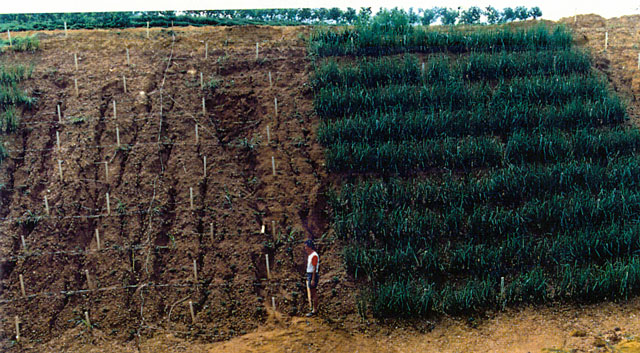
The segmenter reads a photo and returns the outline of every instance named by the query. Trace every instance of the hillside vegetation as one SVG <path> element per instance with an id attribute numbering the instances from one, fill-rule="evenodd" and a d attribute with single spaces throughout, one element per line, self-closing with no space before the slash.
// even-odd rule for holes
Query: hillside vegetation
<path id="1" fill-rule="evenodd" d="M 326 149 L 327 168 L 344 180 L 331 197 L 333 229 L 347 243 L 343 255 L 348 273 L 365 284 L 359 304 L 361 315 L 371 312 L 376 317 L 425 317 L 439 313 L 464 314 L 512 305 L 556 301 L 586 302 L 630 297 L 640 291 L 640 261 L 634 256 L 640 248 L 640 226 L 636 220 L 639 209 L 640 131 L 626 125 L 625 106 L 610 89 L 606 81 L 591 70 L 590 55 L 573 47 L 571 33 L 565 28 L 539 25 L 527 28 L 495 27 L 434 29 L 361 26 L 335 31 L 318 31 L 312 35 L 311 51 L 318 57 L 313 78 L 315 112 L 323 119 L 317 135 Z M 356 56 L 346 61 L 333 56 Z"/>

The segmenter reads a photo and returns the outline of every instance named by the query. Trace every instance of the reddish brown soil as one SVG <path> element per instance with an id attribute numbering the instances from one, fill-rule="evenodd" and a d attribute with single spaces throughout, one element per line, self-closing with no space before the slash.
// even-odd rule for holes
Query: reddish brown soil
<path id="1" fill-rule="evenodd" d="M 34 76 L 25 86 L 39 98 L 36 110 L 25 112 L 23 132 L 9 139 L 10 158 L 3 164 L 0 179 L 6 185 L 2 195 L 0 253 L 1 261 L 0 348 L 18 350 L 36 346 L 66 331 L 83 327 L 84 312 L 88 310 L 92 324 L 110 340 L 135 341 L 155 335 L 159 329 L 169 329 L 178 336 L 209 341 L 223 340 L 252 330 L 265 321 L 273 296 L 279 311 L 293 316 L 306 309 L 306 290 L 301 283 L 303 252 L 299 242 L 313 235 L 320 243 L 323 251 L 323 287 L 328 295 L 324 302 L 327 311 L 346 314 L 353 309 L 336 245 L 326 238 L 323 154 L 316 140 L 308 78 L 310 66 L 302 39 L 306 28 L 262 27 L 176 28 L 175 44 L 168 30 L 153 30 L 148 40 L 144 30 L 102 31 L 72 31 L 66 39 L 61 32 L 40 33 L 42 49 L 34 53 L 4 54 L 4 61 L 34 63 Z M 22 343 L 13 343 L 15 315 L 21 320 Z M 84 117 L 84 121 L 73 124 L 57 124 L 56 105 L 60 103 L 64 122 Z M 200 90 L 199 73 L 203 71 L 205 84 L 215 80 L 217 88 Z M 23 222 L 30 213 L 43 217 L 36 225 Z M 23 274 L 28 298 L 22 298 L 18 278 Z M 272 279 L 267 281 L 265 254 L 270 258 Z M 188 301 L 192 302 L 197 322 L 192 325 Z M 45 217 L 44 196 L 50 207 L 52 217 Z M 106 215 L 106 193 L 110 193 L 110 217 Z M 96 229 L 100 232 L 102 249 L 97 252 Z M 62 151 L 56 150 L 56 131 L 60 136 Z M 59 177 L 57 160 L 62 160 L 63 180 Z M 198 268 L 198 281 L 194 283 L 193 260 Z M 203 174 L 203 156 L 207 157 L 207 178 Z M 73 53 L 78 53 L 79 69 L 75 70 Z M 117 120 L 113 119 L 113 100 L 117 102 Z M 206 115 L 202 113 L 203 91 L 206 98 Z M 130 50 L 131 66 L 127 66 L 126 47 Z M 123 74 L 126 78 L 128 93 L 123 93 Z M 194 209 L 190 208 L 190 187 L 194 197 Z M 209 48 L 208 59 L 204 59 L 205 40 Z M 199 140 L 196 145 L 195 124 L 199 125 Z M 272 155 L 278 175 L 272 176 Z M 256 41 L 261 46 L 257 61 L 255 50 Z M 267 142 L 266 127 L 270 127 L 271 143 Z M 79 94 L 75 94 L 74 78 L 78 80 Z M 116 126 L 122 146 L 117 148 Z M 105 175 L 105 160 L 109 167 L 109 180 Z M 23 235 L 28 250 L 20 248 Z M 278 98 L 278 115 L 274 108 L 274 98 Z M 272 73 L 273 87 L 269 86 L 268 73 Z M 88 292 L 62 294 L 90 288 Z M 260 234 L 261 225 L 266 225 L 266 234 Z"/>
<path id="2" fill-rule="evenodd" d="M 8 143 L 12 156 L 0 168 L 0 183 L 6 183 L 0 199 L 0 218 L 12 218 L 0 224 L 0 348 L 4 351 L 187 351 L 198 352 L 221 351 L 368 351 L 400 352 L 425 351 L 522 352 L 553 348 L 601 351 L 599 337 L 611 346 L 640 331 L 638 299 L 616 304 L 606 303 L 585 307 L 565 306 L 517 308 L 468 320 L 441 318 L 436 322 L 361 322 L 353 305 L 356 291 L 341 265 L 340 247 L 328 228 L 324 192 L 329 179 L 323 166 L 322 148 L 315 141 L 316 123 L 307 82 L 311 68 L 301 36 L 309 32 L 305 27 L 176 28 L 175 45 L 168 30 L 153 30 L 148 40 L 144 30 L 72 31 L 66 40 L 61 32 L 43 32 L 39 52 L 3 55 L 4 60 L 35 63 L 34 78 L 25 85 L 40 97 L 36 110 L 25 113 L 24 123 L 47 122 L 41 125 L 29 125 Z M 637 64 L 638 17 L 605 20 L 596 16 L 577 16 L 578 43 L 593 49 L 596 65 L 629 102 L 630 116 L 637 121 L 640 80 Z M 301 281 L 303 256 L 299 241 L 314 235 L 321 245 L 323 275 L 321 280 L 322 316 L 309 320 L 295 317 L 306 308 L 305 290 Z M 217 89 L 205 91 L 207 114 L 202 114 L 199 72 L 218 81 Z M 43 196 L 47 195 L 52 215 L 34 225 L 17 221 L 32 213 L 44 217 Z M 61 104 L 64 118 L 87 117 L 83 123 L 57 125 L 56 104 Z M 56 218 L 63 216 L 106 214 L 105 192 L 110 192 L 112 217 Z M 117 148 L 112 100 L 116 99 L 121 143 L 132 147 Z M 14 316 L 21 318 L 22 340 L 15 343 Z M 23 274 L 29 299 L 20 298 L 19 274 Z M 609 50 L 597 51 L 604 39 L 603 28 L 609 29 Z M 61 294 L 88 288 L 84 271 L 89 270 L 93 291 Z M 266 280 L 265 254 L 269 254 L 273 279 Z M 95 228 L 101 231 L 102 251 L 96 251 Z M 82 321 L 86 310 L 94 326 L 90 331 Z M 63 160 L 64 181 L 58 178 L 57 160 Z M 59 131 L 63 152 L 56 151 L 55 131 Z M 192 325 L 188 302 L 192 301 L 197 322 Z M 241 140 L 259 142 L 253 149 L 241 146 Z M 198 266 L 198 283 L 193 282 L 193 259 Z M 132 67 L 126 65 L 125 45 L 130 50 Z M 189 205 L 189 187 L 194 191 L 194 211 Z M 122 91 L 122 75 L 126 75 L 129 94 Z M 74 70 L 73 53 L 79 54 L 79 71 Z M 199 144 L 195 144 L 194 124 L 199 123 Z M 209 58 L 204 60 L 204 40 L 209 42 Z M 206 179 L 202 171 L 204 155 L 209 165 Z M 109 182 L 104 175 L 104 161 L 109 161 Z M 272 143 L 266 143 L 266 125 L 270 126 Z M 272 175 L 271 156 L 275 157 L 277 176 Z M 260 58 L 255 59 L 255 42 L 260 42 Z M 271 296 L 276 299 L 277 314 L 271 311 Z M 76 98 L 73 79 L 78 78 L 79 94 Z M 26 239 L 27 251 L 21 249 L 21 234 Z M 272 71 L 274 87 L 269 87 L 268 72 Z M 278 98 L 278 117 L 274 113 L 274 97 Z M 560 21 L 574 26 L 573 18 Z M 267 234 L 259 234 L 264 223 Z M 163 113 L 160 125 L 161 95 Z"/>

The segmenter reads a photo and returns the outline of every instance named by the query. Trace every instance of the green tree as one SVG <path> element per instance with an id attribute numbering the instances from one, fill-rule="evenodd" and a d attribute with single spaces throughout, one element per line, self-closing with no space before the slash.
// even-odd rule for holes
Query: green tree
<path id="1" fill-rule="evenodd" d="M 534 20 L 542 16 L 542 13 L 539 7 L 536 6 L 536 7 L 531 8 L 529 14 Z"/>
<path id="2" fill-rule="evenodd" d="M 342 12 L 339 8 L 335 7 L 332 8 L 328 10 L 327 18 L 330 20 L 332 20 L 336 22 L 334 23 L 339 23 L 341 20 L 342 16 Z"/>
<path id="3" fill-rule="evenodd" d="M 440 11 L 439 8 L 433 8 L 431 9 L 425 9 L 421 18 L 421 23 L 426 26 L 430 25 L 431 23 L 435 22 L 440 15 Z"/>
<path id="4" fill-rule="evenodd" d="M 448 8 L 441 8 L 440 11 L 440 16 L 443 25 L 454 25 L 459 15 L 459 10 L 456 10 Z"/>
<path id="5" fill-rule="evenodd" d="M 356 21 L 357 17 L 357 13 L 355 9 L 350 7 L 348 7 L 346 11 L 343 13 L 343 17 L 346 22 L 350 24 L 352 24 Z"/>
<path id="6" fill-rule="evenodd" d="M 489 24 L 495 24 L 500 22 L 501 20 L 501 16 L 499 11 L 493 7 L 489 6 L 485 9 L 484 13 L 487 18 L 487 20 Z"/>
<path id="7" fill-rule="evenodd" d="M 526 7 L 522 6 L 517 6 L 514 11 L 516 18 L 520 20 L 526 20 L 529 16 L 529 11 Z"/>
<path id="8" fill-rule="evenodd" d="M 479 23 L 482 14 L 482 10 L 479 7 L 473 6 L 466 10 L 462 11 L 460 15 L 460 23 L 469 24 L 475 24 Z"/>
<path id="9" fill-rule="evenodd" d="M 516 19 L 516 15 L 514 10 L 510 7 L 506 7 L 505 9 L 504 7 L 502 14 L 502 18 L 501 22 L 510 22 L 515 20 Z"/>

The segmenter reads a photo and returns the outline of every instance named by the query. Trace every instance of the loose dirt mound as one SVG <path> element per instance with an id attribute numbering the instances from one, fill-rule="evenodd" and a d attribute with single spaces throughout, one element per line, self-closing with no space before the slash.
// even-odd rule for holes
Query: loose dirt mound
<path id="1" fill-rule="evenodd" d="M 311 93 L 306 85 L 311 66 L 301 36 L 307 34 L 307 28 L 254 27 L 176 29 L 175 43 L 170 30 L 153 30 L 148 40 L 144 30 L 72 31 L 66 40 L 60 32 L 41 33 L 42 51 L 5 56 L 8 61 L 35 62 L 34 78 L 27 84 L 39 99 L 38 109 L 26 114 L 24 131 L 9 141 L 10 157 L 1 168 L 0 231 L 0 347 L 4 351 L 296 351 L 438 351 L 538 351 L 543 348 L 577 348 L 579 352 L 598 349 L 601 344 L 634 346 L 624 336 L 640 332 L 637 316 L 638 299 L 619 304 L 606 303 L 587 307 L 526 308 L 460 320 L 440 319 L 437 324 L 404 322 L 361 322 L 355 312 L 353 284 L 347 281 L 339 254 L 340 244 L 323 235 L 327 232 L 324 196 L 326 181 L 321 148 L 315 141 L 316 117 L 312 114 Z M 595 15 L 561 20 L 575 28 L 579 42 L 593 50 L 597 66 L 628 101 L 633 120 L 638 119 L 640 79 L 637 63 L 638 17 L 605 20 Z M 294 317 L 306 309 L 300 241 L 310 235 L 322 240 L 323 274 L 321 281 L 323 316 L 309 320 Z M 14 317 L 21 319 L 22 343 L 14 342 Z M 20 298 L 19 274 L 23 274 L 28 298 Z M 275 298 L 280 318 L 270 317 L 271 297 Z M 267 282 L 265 254 L 269 255 L 273 279 Z M 45 194 L 53 217 L 43 219 Z M 106 192 L 110 194 L 111 216 L 96 216 L 106 214 Z M 59 180 L 57 160 L 62 160 L 64 179 Z M 609 49 L 603 53 L 605 31 L 609 31 Z M 101 251 L 97 251 L 95 229 L 101 234 Z M 188 302 L 193 304 L 196 323 L 192 325 Z M 57 105 L 62 107 L 63 124 L 58 124 Z M 84 320 L 84 311 L 90 313 L 91 331 Z M 113 101 L 117 101 L 118 119 L 113 119 Z M 56 149 L 56 130 L 60 136 L 62 151 Z M 197 283 L 193 279 L 193 260 L 199 273 Z M 203 174 L 203 156 L 207 156 L 207 178 Z M 74 68 L 73 53 L 78 52 L 78 72 Z M 132 66 L 127 66 L 125 46 L 129 50 Z M 275 160 L 277 176 L 272 175 L 271 156 Z M 191 210 L 189 188 L 193 190 L 194 206 Z M 123 92 L 123 74 L 127 81 L 128 94 Z M 195 125 L 199 125 L 199 141 L 195 142 Z M 267 143 L 266 127 L 270 127 L 271 143 Z M 259 57 L 256 61 L 255 42 L 259 42 Z M 206 87 L 200 90 L 200 71 Z M 272 73 L 273 87 L 269 86 L 268 71 Z M 117 147 L 116 125 L 122 145 Z M 105 177 L 105 160 L 109 167 L 109 178 Z M 204 59 L 205 40 L 210 51 Z M 22 249 L 21 236 L 25 239 L 27 250 Z M 260 234 L 261 225 L 266 225 L 266 234 Z M 204 95 L 206 114 L 201 113 Z M 77 98 L 74 79 L 79 80 Z M 278 99 L 277 117 L 273 100 Z"/>

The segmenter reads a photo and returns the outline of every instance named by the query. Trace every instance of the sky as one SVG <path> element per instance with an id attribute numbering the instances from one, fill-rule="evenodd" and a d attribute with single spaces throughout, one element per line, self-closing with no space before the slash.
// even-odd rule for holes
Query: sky
<path id="1" fill-rule="evenodd" d="M 213 0 L 117 0 L 95 1 L 60 0 L 34 0 L 14 1 L 4 0 L 0 5 L 0 13 L 64 12 L 136 11 L 169 10 L 237 9 L 274 8 L 327 7 L 353 8 L 370 7 L 375 10 L 381 7 L 389 8 L 398 7 L 407 9 L 411 7 L 416 8 L 448 7 L 452 8 L 476 6 L 483 8 L 489 5 L 499 9 L 506 7 L 524 6 L 529 7 L 537 6 L 541 8 L 545 19 L 554 20 L 579 14 L 588 14 L 595 13 L 607 18 L 633 14 L 640 14 L 640 0 L 616 0 L 612 1 L 594 0 L 571 1 L 555 0 L 496 0 L 492 1 L 470 0 L 445 1 L 387 0 L 344 0 L 339 2 L 326 0 L 259 0 L 241 0 L 227 1 Z"/>

